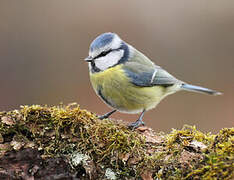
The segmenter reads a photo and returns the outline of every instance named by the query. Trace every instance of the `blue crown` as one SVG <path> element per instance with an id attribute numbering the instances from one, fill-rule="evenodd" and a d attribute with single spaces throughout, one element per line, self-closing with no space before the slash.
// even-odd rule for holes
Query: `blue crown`
<path id="1" fill-rule="evenodd" d="M 112 33 L 108 32 L 109 33 L 104 33 L 100 35 L 95 39 L 93 41 L 90 46 L 90 48 L 91 52 L 95 50 L 103 47 L 111 43 L 115 35 L 116 34 Z"/>

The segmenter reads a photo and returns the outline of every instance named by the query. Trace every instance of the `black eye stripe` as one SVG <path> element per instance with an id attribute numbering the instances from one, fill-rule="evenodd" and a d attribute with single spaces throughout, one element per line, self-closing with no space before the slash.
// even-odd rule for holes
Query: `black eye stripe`
<path id="1" fill-rule="evenodd" d="M 95 59 L 106 56 L 108 54 L 113 50 L 111 48 L 110 50 L 101 52 L 99 55 L 94 58 Z"/>

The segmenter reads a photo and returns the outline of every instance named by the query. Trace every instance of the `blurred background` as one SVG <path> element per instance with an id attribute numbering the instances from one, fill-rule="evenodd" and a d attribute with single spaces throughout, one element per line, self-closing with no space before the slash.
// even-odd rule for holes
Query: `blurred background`
<path id="1" fill-rule="evenodd" d="M 110 110 L 95 94 L 90 84 L 87 65 L 83 60 L 88 54 L 89 45 L 93 39 L 101 33 L 110 31 L 116 33 L 127 42 L 133 45 L 153 60 L 156 64 L 161 66 L 180 79 L 195 84 L 221 91 L 224 95 L 216 97 L 187 92 L 180 92 L 165 99 L 154 109 L 146 113 L 144 119 L 147 125 L 152 127 L 157 131 L 164 131 L 168 132 L 173 128 L 181 128 L 184 124 L 195 125 L 202 131 L 215 133 L 223 127 L 232 127 L 234 123 L 234 1 L 228 0 L 215 0 L 211 1 L 205 0 L 188 1 L 184 0 L 170 1 L 158 0 L 140 1 L 126 0 L 112 1 L 107 0 L 99 1 L 53 0 L 42 0 L 38 1 L 24 0 L 18 1 L 0 0 L 0 111 L 14 109 L 26 104 L 57 105 L 61 102 L 65 104 L 76 102 L 82 107 L 98 114 L 103 114 Z M 139 115 L 132 115 L 116 113 L 113 118 L 135 121 Z"/>

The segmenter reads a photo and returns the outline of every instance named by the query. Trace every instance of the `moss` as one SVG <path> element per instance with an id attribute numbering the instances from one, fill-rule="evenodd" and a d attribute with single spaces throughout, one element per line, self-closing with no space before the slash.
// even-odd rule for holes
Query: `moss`
<path id="1" fill-rule="evenodd" d="M 194 179 L 198 178 L 211 179 L 230 179 L 233 177 L 234 157 L 233 151 L 234 133 L 234 128 L 227 128 L 223 129 L 216 135 L 202 133 L 194 127 L 189 126 L 185 126 L 180 130 L 173 129 L 171 133 L 167 134 L 154 132 L 148 128 L 140 130 L 132 131 L 127 128 L 123 122 L 111 120 L 102 120 L 97 119 L 96 115 L 86 110 L 81 109 L 77 104 L 71 104 L 67 106 L 61 105 L 52 107 L 35 105 L 29 106 L 22 106 L 20 110 L 9 111 L 0 113 L 0 152 L 1 156 L 12 149 L 19 150 L 28 147 L 37 149 L 43 158 L 56 157 L 67 157 L 71 162 L 72 167 L 78 166 L 83 166 L 84 172 L 89 173 L 89 178 L 94 174 L 100 179 L 105 178 L 106 170 L 113 170 L 115 178 L 125 178 L 149 176 L 162 179 Z M 99 169 L 100 173 L 94 173 L 95 169 Z M 75 155 L 82 155 L 82 157 L 89 157 L 80 159 L 80 157 Z"/>
<path id="2" fill-rule="evenodd" d="M 211 144 L 213 148 L 211 148 L 212 151 L 208 152 L 206 156 L 205 161 L 206 165 L 199 168 L 195 170 L 186 177 L 192 177 L 195 175 L 200 175 L 202 178 L 207 179 L 230 179 L 233 177 L 234 165 L 234 129 L 232 128 L 229 129 L 225 128 L 220 131 L 218 135 L 216 135 Z"/>

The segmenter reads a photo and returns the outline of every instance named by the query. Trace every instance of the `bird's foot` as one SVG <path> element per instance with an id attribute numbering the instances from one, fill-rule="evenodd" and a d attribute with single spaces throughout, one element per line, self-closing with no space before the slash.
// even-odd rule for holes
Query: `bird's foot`
<path id="1" fill-rule="evenodd" d="M 144 109 L 141 114 L 137 121 L 128 125 L 129 128 L 133 130 L 137 128 L 142 125 L 144 126 L 145 124 L 142 119 L 143 119 L 144 113 L 145 113 L 145 109 Z"/>
<path id="2" fill-rule="evenodd" d="M 115 110 L 112 111 L 107 113 L 101 116 L 98 116 L 98 119 L 102 120 L 107 118 L 115 112 L 117 111 Z"/>
<path id="3" fill-rule="evenodd" d="M 137 128 L 142 125 L 143 126 L 146 124 L 141 120 L 138 119 L 137 121 L 128 125 L 129 128 L 133 130 Z"/>

